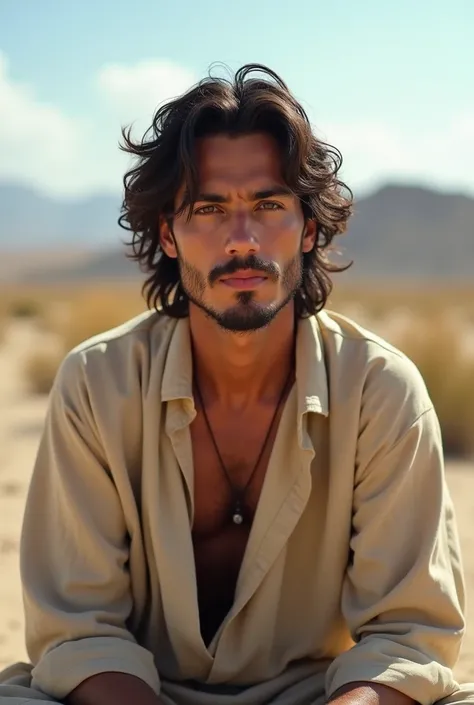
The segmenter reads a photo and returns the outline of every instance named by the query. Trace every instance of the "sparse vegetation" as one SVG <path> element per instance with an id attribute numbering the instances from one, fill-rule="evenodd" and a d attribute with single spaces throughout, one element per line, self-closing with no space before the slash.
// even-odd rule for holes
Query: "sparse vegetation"
<path id="1" fill-rule="evenodd" d="M 25 372 L 29 389 L 36 394 L 47 394 L 50 390 L 60 362 L 67 353 L 81 343 L 96 335 L 120 325 L 145 310 L 146 306 L 141 297 L 139 290 L 126 287 L 92 287 L 88 289 L 75 289 L 67 290 L 53 296 L 50 291 L 42 322 L 43 333 L 56 340 L 56 344 L 40 351 L 33 352 L 27 362 Z"/>
<path id="2" fill-rule="evenodd" d="M 372 320 L 383 320 L 395 309 L 405 309 L 418 316 L 425 317 L 431 317 L 434 311 L 443 312 L 449 312 L 459 309 L 474 322 L 474 286 L 457 286 L 453 283 L 443 287 L 437 282 L 432 285 L 424 281 L 422 287 L 403 283 L 396 287 L 393 282 L 365 285 L 338 285 L 337 280 L 329 302 L 329 308 L 340 310 L 357 305 L 364 309 Z"/>
<path id="3" fill-rule="evenodd" d="M 105 331 L 120 325 L 142 312 L 147 308 L 140 296 L 120 295 L 112 290 L 93 290 L 84 292 L 74 297 L 69 304 L 69 316 L 60 323 L 55 332 L 61 337 L 65 352 L 70 350 L 86 340 Z"/>
<path id="4" fill-rule="evenodd" d="M 19 298 L 19 299 L 12 301 L 9 308 L 9 313 L 10 317 L 20 319 L 31 319 L 36 318 L 41 315 L 43 309 L 41 304 L 37 301 L 33 299 L 23 298 Z"/>
<path id="5" fill-rule="evenodd" d="M 447 454 L 460 457 L 474 456 L 474 345 L 469 352 L 465 343 L 466 326 L 470 326 L 474 336 L 474 290 L 402 290 L 336 289 L 329 304 L 329 308 L 345 313 L 371 328 L 405 352 L 417 365 L 425 380 L 440 420 Z M 69 350 L 90 337 L 121 324 L 146 309 L 137 285 L 121 287 L 110 286 L 43 291 L 30 293 L 30 300 L 38 301 L 44 312 L 41 319 L 44 330 L 57 341 L 57 345 L 33 353 L 28 360 L 25 371 L 30 389 L 35 393 L 49 393 L 60 361 Z"/>
<path id="6" fill-rule="evenodd" d="M 417 365 L 425 381 L 440 421 L 446 453 L 451 456 L 465 457 L 474 455 L 474 351 L 468 352 L 463 344 L 464 331 L 446 314 L 417 321 L 410 331 L 397 344 Z"/>
<path id="7" fill-rule="evenodd" d="M 361 310 L 366 320 L 359 321 L 387 339 L 406 354 L 417 366 L 425 381 L 440 421 L 446 455 L 454 457 L 474 457 L 474 294 L 472 290 L 453 290 L 396 291 L 380 290 L 346 291 L 338 292 L 332 303 L 335 310 L 352 315 L 358 320 L 357 310 Z M 469 328 L 472 336 L 470 343 L 467 337 Z"/>
<path id="8" fill-rule="evenodd" d="M 43 395 L 49 394 L 60 363 L 63 356 L 59 351 L 49 350 L 34 351 L 27 359 L 24 370 L 27 386 L 29 391 L 34 394 Z"/>

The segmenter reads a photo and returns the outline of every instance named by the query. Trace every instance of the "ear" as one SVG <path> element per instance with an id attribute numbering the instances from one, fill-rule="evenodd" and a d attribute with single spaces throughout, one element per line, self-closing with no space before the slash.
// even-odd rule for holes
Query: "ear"
<path id="1" fill-rule="evenodd" d="M 171 258 L 177 258 L 178 255 L 176 246 L 174 236 L 170 227 L 170 221 L 163 216 L 161 216 L 159 226 L 160 244 L 164 253 Z"/>
<path id="2" fill-rule="evenodd" d="M 315 219 L 308 219 L 306 222 L 304 232 L 303 231 L 302 252 L 307 253 L 313 250 L 316 243 L 317 237 L 317 225 Z"/>

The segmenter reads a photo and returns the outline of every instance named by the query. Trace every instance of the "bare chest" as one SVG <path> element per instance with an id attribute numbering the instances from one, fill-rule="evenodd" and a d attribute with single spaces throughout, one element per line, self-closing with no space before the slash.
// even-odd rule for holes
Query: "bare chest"
<path id="1" fill-rule="evenodd" d="M 191 428 L 194 471 L 194 519 L 193 530 L 196 535 L 209 535 L 220 531 L 231 523 L 236 501 L 241 502 L 245 515 L 245 523 L 249 529 L 256 510 L 265 478 L 277 430 L 276 422 L 264 444 L 270 418 L 259 418 L 257 414 L 247 417 L 240 417 L 215 419 L 212 429 L 213 439 L 202 416 L 199 412 Z"/>
<path id="2" fill-rule="evenodd" d="M 192 533 L 195 561 L 197 586 L 202 632 L 206 641 L 210 640 L 232 605 L 238 576 L 245 551 L 253 519 L 260 497 L 277 429 L 277 417 L 262 453 L 262 448 L 270 420 L 266 414 L 232 419 L 222 416 L 214 420 L 213 431 L 219 452 L 217 453 L 202 414 L 198 414 L 191 428 L 194 469 L 194 519 Z M 244 522 L 239 525 L 233 522 L 236 497 L 240 498 Z"/>

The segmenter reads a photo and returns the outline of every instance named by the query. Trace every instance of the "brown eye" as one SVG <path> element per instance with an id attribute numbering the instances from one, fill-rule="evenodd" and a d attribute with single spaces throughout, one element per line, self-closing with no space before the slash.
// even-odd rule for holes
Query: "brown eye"
<path id="1" fill-rule="evenodd" d="M 219 212 L 219 211 L 216 206 L 212 205 L 207 205 L 209 206 L 203 206 L 199 208 L 197 208 L 194 212 L 195 215 L 204 215 L 213 214 Z"/>
<path id="2" fill-rule="evenodd" d="M 283 209 L 282 208 L 282 207 L 279 203 L 268 201 L 266 201 L 259 204 L 258 208 L 262 210 L 270 210 L 270 211 Z"/>

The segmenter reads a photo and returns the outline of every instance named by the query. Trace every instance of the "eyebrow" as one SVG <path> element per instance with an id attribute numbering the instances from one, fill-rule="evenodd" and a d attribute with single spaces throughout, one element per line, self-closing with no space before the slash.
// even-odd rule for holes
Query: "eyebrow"
<path id="1" fill-rule="evenodd" d="M 273 186 L 263 190 L 255 192 L 249 194 L 249 200 L 253 201 L 262 200 L 278 196 L 284 196 L 288 197 L 294 195 L 292 191 L 289 187 L 279 185 L 277 186 Z M 216 193 L 200 193 L 195 201 L 200 202 L 229 203 L 229 199 L 224 195 Z"/>

